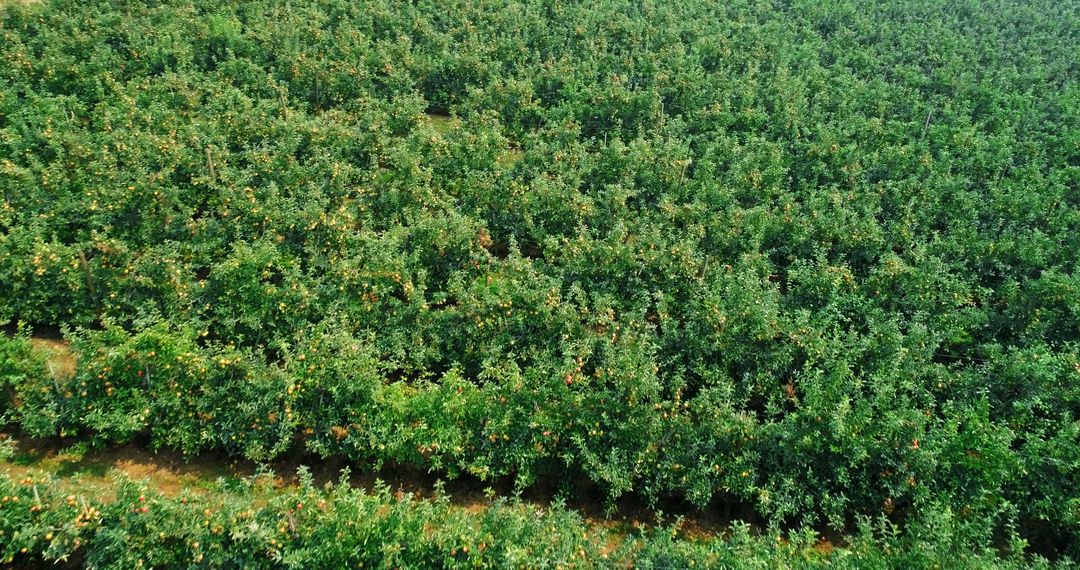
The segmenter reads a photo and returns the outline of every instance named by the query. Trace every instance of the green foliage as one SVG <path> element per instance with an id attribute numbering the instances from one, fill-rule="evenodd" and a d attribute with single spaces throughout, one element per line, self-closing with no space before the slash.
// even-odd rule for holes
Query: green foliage
<path id="1" fill-rule="evenodd" d="M 34 348 L 29 337 L 29 331 L 20 325 L 15 335 L 0 335 L 0 427 L 21 419 L 27 407 L 35 414 L 47 415 L 48 401 L 54 400 L 49 396 L 42 398 L 34 396 L 43 392 L 51 392 L 45 360 Z"/>
<path id="2" fill-rule="evenodd" d="M 619 540 L 606 529 L 591 527 L 576 514 L 558 505 L 546 510 L 514 500 L 499 499 L 479 512 L 452 505 L 448 497 L 440 493 L 428 500 L 392 491 L 381 482 L 370 492 L 350 487 L 346 480 L 317 489 L 306 471 L 300 470 L 300 486 L 276 490 L 267 475 L 216 486 L 208 492 L 165 496 L 121 475 L 115 475 L 115 499 L 105 503 L 80 493 L 68 494 L 55 479 L 30 477 L 17 481 L 0 474 L 0 535 L 6 539 L 0 549 L 0 561 L 33 564 L 78 560 L 91 568 L 283 568 L 342 567 L 507 568 L 713 567 L 810 568 L 828 565 L 843 568 L 967 567 L 990 568 L 1051 567 L 1045 559 L 1024 557 L 1018 549 L 1004 559 L 991 550 L 967 551 L 966 527 L 945 513 L 902 532 L 887 522 L 866 523 L 848 546 L 824 547 L 811 530 L 784 539 L 778 535 L 753 536 L 745 526 L 736 527 L 729 538 L 684 539 L 675 525 L 628 535 Z"/>
<path id="3" fill-rule="evenodd" d="M 1080 14 L 1070 2 L 872 1 L 496 3 L 363 1 L 91 4 L 57 0 L 0 7 L 0 319 L 69 327 L 80 364 L 70 382 L 44 374 L 21 336 L 0 343 L 4 418 L 34 435 L 76 436 L 97 446 L 142 440 L 192 453 L 216 450 L 262 461 L 296 447 L 359 461 L 388 461 L 481 478 L 588 480 L 608 496 L 683 497 L 706 509 L 719 500 L 746 503 L 775 528 L 807 524 L 850 530 L 863 516 L 903 522 L 955 516 L 957 525 L 1000 537 L 1010 524 L 1046 554 L 1080 556 L 1080 281 L 1080 212 L 1075 34 Z M 934 552 L 914 565 L 946 560 Z"/>

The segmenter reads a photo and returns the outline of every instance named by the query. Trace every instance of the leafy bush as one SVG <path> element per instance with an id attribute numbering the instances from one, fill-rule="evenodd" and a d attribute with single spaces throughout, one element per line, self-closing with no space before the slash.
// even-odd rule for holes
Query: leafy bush
<path id="1" fill-rule="evenodd" d="M 1050 567 L 1045 559 L 1024 557 L 1020 543 L 1008 558 L 1000 558 L 993 550 L 967 550 L 964 525 L 945 515 L 901 533 L 886 522 L 867 524 L 848 546 L 823 546 L 811 530 L 785 539 L 777 535 L 753 536 L 745 526 L 736 527 L 729 538 L 680 540 L 678 527 L 660 527 L 620 538 L 587 522 L 559 505 L 546 509 L 500 498 L 479 512 L 452 505 L 445 494 L 422 500 L 379 484 L 370 493 L 350 487 L 346 481 L 316 489 L 308 472 L 301 470 L 299 487 L 275 490 L 269 477 L 255 477 L 200 493 L 168 497 L 152 491 L 143 484 L 115 473 L 115 499 L 107 502 L 64 491 L 60 482 L 46 478 L 27 477 L 19 482 L 0 474 L 0 535 L 6 539 L 0 552 L 3 562 L 42 563 L 77 560 L 92 568 L 203 568 L 418 567 L 441 568 L 601 568 L 624 565 L 644 568 L 740 566 L 810 568 L 826 564 L 843 568 L 890 568 L 952 566 L 991 568 Z"/>
<path id="2" fill-rule="evenodd" d="M 1080 13 L 1072 2 L 863 1 L 642 4 L 613 0 L 573 5 L 517 2 L 402 5 L 388 1 L 91 4 L 56 1 L 4 3 L 0 18 L 0 318 L 69 328 L 80 363 L 74 380 L 52 381 L 18 337 L 0 346 L 5 419 L 34 435 L 76 436 L 99 446 L 141 440 L 194 453 L 215 450 L 262 461 L 297 447 L 359 461 L 399 462 L 456 475 L 514 479 L 519 488 L 546 480 L 588 480 L 610 499 L 633 492 L 652 502 L 674 495 L 709 509 L 718 501 L 744 502 L 776 528 L 814 525 L 850 530 L 864 517 L 904 521 L 956 517 L 967 542 L 1016 531 L 1047 555 L 1080 556 L 1080 430 L 1077 145 L 1080 122 L 1073 49 Z"/>
<path id="3" fill-rule="evenodd" d="M 22 418 L 27 410 L 31 410 L 33 414 L 45 414 L 49 403 L 54 397 L 35 398 L 38 393 L 51 391 L 45 359 L 34 348 L 29 336 L 29 331 L 20 326 L 15 336 L 0 335 L 0 394 L 0 426 L 5 426 Z M 45 402 L 44 406 L 37 404 Z"/>

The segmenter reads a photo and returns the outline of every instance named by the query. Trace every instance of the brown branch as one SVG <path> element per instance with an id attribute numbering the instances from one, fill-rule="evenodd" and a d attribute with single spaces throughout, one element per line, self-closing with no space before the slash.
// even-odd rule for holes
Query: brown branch
<path id="1" fill-rule="evenodd" d="M 99 313 L 101 312 L 101 304 L 98 298 L 94 281 L 86 253 L 83 251 L 79 251 L 79 258 L 80 266 L 85 275 L 88 291 Z"/>
<path id="2" fill-rule="evenodd" d="M 215 168 L 210 147 L 208 145 L 205 150 L 210 180 L 212 184 L 216 182 L 216 177 Z"/>

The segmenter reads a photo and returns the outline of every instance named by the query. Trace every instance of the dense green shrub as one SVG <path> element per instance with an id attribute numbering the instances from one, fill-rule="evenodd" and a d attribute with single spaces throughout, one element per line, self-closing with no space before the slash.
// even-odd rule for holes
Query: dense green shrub
<path id="1" fill-rule="evenodd" d="M 0 423 L 7 424 L 16 418 L 23 399 L 30 392 L 41 390 L 46 382 L 46 365 L 41 355 L 36 352 L 29 339 L 28 331 L 20 329 L 15 336 L 0 335 Z"/>
<path id="2" fill-rule="evenodd" d="M 74 380 L 57 382 L 36 370 L 23 339 L 3 341 L 4 418 L 35 435 L 79 436 L 99 445 L 143 440 L 193 453 L 216 450 L 265 461 L 296 447 L 362 461 L 389 461 L 482 478 L 589 480 L 608 496 L 685 497 L 704 509 L 719 500 L 748 503 L 774 526 L 814 524 L 849 530 L 863 516 L 926 520 L 948 515 L 994 536 L 1011 524 L 1047 554 L 1080 556 L 1080 283 L 1080 211 L 1075 34 L 1080 18 L 1075 2 L 904 1 L 883 4 L 861 0 L 637 3 L 461 2 L 152 3 L 95 4 L 51 0 L 3 3 L 0 19 L 0 319 L 68 327 L 80 362 Z"/>
<path id="3" fill-rule="evenodd" d="M 972 540 L 965 525 L 944 512 L 901 533 L 887 522 L 865 523 L 849 545 L 826 546 L 810 531 L 783 539 L 778 535 L 754 536 L 745 525 L 736 527 L 729 538 L 686 539 L 675 526 L 642 530 L 621 538 L 602 528 L 588 525 L 580 516 L 558 505 L 543 509 L 514 500 L 499 499 L 479 511 L 452 505 L 446 494 L 423 500 L 379 484 L 370 492 L 349 487 L 346 481 L 317 489 L 306 471 L 301 471 L 299 487 L 275 489 L 269 476 L 219 484 L 208 492 L 165 496 L 121 475 L 115 475 L 115 499 L 107 502 L 64 490 L 60 481 L 33 476 L 17 481 L 0 474 L 0 561 L 30 564 L 77 560 L 86 568 L 514 568 L 707 567 L 813 568 L 828 565 L 843 568 L 977 567 L 982 568 L 1050 567 L 1045 559 L 1024 557 L 1021 543 L 1012 543 L 1012 554 L 1003 558 L 991 549 L 968 550 Z"/>

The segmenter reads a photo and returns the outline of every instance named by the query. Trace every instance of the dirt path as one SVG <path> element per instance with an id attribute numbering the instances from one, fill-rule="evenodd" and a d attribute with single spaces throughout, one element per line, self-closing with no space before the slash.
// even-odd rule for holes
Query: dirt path
<path id="1" fill-rule="evenodd" d="M 51 475 L 62 485 L 110 500 L 114 484 L 111 474 L 119 473 L 144 482 L 167 496 L 177 496 L 183 493 L 210 493 L 220 480 L 234 480 L 255 475 L 261 468 L 257 464 L 216 454 L 188 458 L 166 449 L 157 452 L 134 444 L 76 454 L 57 440 L 42 440 L 15 436 L 15 453 L 11 459 L 0 462 L 0 471 L 18 479 Z M 370 489 L 381 483 L 400 493 L 411 493 L 417 500 L 436 497 L 440 487 L 454 505 L 473 512 L 484 510 L 496 497 L 513 495 L 510 481 L 492 483 L 464 477 L 450 481 L 443 480 L 437 475 L 413 468 L 390 465 L 376 471 L 369 466 L 350 464 L 339 458 L 321 459 L 309 456 L 280 460 L 261 467 L 274 473 L 275 484 L 281 488 L 298 484 L 297 471 L 302 465 L 308 465 L 318 485 L 339 481 L 343 469 L 350 468 L 349 483 L 354 487 Z M 657 512 L 631 499 L 618 501 L 613 512 L 608 513 L 602 500 L 583 492 L 577 497 L 565 497 L 565 506 L 579 512 L 591 526 L 626 530 L 651 526 L 657 523 Z M 666 511 L 684 513 L 681 528 L 687 535 L 701 537 L 722 534 L 729 525 L 718 512 L 686 511 L 684 506 Z M 548 506 L 560 498 L 556 489 L 533 488 L 520 495 L 524 501 L 543 506 Z M 665 522 L 674 522 L 674 517 L 665 517 Z M 11 437 L 0 433 L 0 438 Z"/>
<path id="2" fill-rule="evenodd" d="M 212 453 L 189 458 L 170 450 L 155 451 L 139 445 L 127 445 L 78 453 L 71 451 L 73 442 L 0 434 L 0 438 L 15 437 L 17 450 L 10 460 L 0 462 L 0 471 L 20 479 L 48 473 L 63 485 L 94 494 L 106 500 L 112 495 L 113 484 L 111 473 L 118 472 L 147 484 L 170 497 L 184 492 L 207 493 L 220 481 L 248 477 L 267 469 L 274 473 L 275 482 L 279 487 L 297 485 L 297 470 L 306 464 L 318 485 L 339 481 L 343 469 L 349 468 L 349 484 L 369 490 L 382 483 L 399 492 L 411 494 L 418 499 L 433 498 L 440 486 L 454 505 L 474 512 L 484 509 L 497 497 L 513 496 L 512 480 L 486 482 L 466 476 L 449 481 L 437 474 L 413 467 L 391 464 L 375 470 L 372 465 L 355 464 L 339 457 L 323 458 L 307 455 L 288 457 L 265 465 Z M 682 514 L 680 526 L 686 535 L 704 537 L 725 533 L 732 518 L 752 519 L 753 515 L 740 509 L 718 508 L 699 510 L 680 500 L 653 508 L 633 497 L 618 500 L 613 506 L 604 502 L 603 493 L 583 481 L 571 486 L 577 491 L 566 497 L 557 486 L 534 486 L 521 495 L 522 500 L 545 507 L 562 498 L 566 507 L 577 510 L 592 526 L 625 530 L 650 526 L 658 523 L 658 512 Z M 76 358 L 57 330 L 36 335 L 30 340 L 46 358 L 50 373 L 58 380 L 70 379 L 75 374 Z M 669 524 L 677 519 L 669 514 L 662 521 Z"/>

